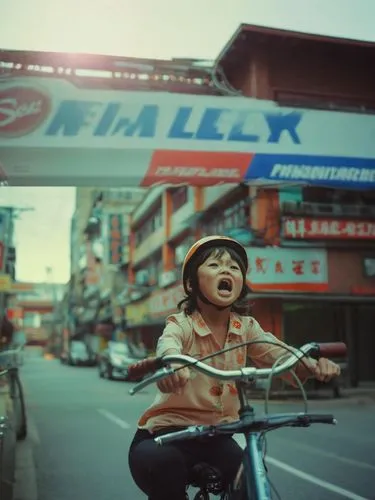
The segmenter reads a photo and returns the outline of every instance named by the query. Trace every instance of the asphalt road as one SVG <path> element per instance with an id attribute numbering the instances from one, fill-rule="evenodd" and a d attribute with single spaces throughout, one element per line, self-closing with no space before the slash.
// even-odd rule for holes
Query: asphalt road
<path id="1" fill-rule="evenodd" d="M 57 360 L 49 361 L 35 355 L 28 355 L 21 373 L 25 384 L 30 421 L 30 439 L 35 457 L 38 500 L 140 500 L 146 498 L 134 485 L 128 469 L 127 455 L 138 417 L 153 399 L 155 390 L 152 386 L 132 397 L 127 393 L 132 384 L 99 379 L 95 368 L 78 368 L 61 365 Z M 268 439 L 268 461 L 271 480 L 282 499 L 303 500 L 375 499 L 375 404 L 358 404 L 354 401 L 317 401 L 311 404 L 310 410 L 334 413 L 339 421 L 337 427 L 317 426 L 307 429 L 287 429 L 274 432 Z M 293 411 L 301 408 L 301 404 L 281 402 L 270 405 L 273 411 Z M 18 495 L 17 500 L 25 500 L 29 497 Z"/>

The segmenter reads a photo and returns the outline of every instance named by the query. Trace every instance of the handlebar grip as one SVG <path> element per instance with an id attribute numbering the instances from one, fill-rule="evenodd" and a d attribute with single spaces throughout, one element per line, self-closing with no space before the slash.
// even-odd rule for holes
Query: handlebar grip
<path id="1" fill-rule="evenodd" d="M 309 414 L 308 417 L 311 424 L 318 423 L 335 425 L 337 422 L 335 418 L 332 414 Z"/>
<path id="2" fill-rule="evenodd" d="M 172 432 L 167 434 L 161 435 L 155 438 L 154 441 L 159 445 L 163 445 L 175 441 L 181 440 L 196 439 L 198 435 L 202 435 L 206 430 L 208 433 L 208 429 L 204 429 L 204 426 L 191 426 L 186 429 L 179 431 Z"/>
<path id="3" fill-rule="evenodd" d="M 317 343 L 318 356 L 326 358 L 345 358 L 347 354 L 347 345 L 343 342 L 335 342 L 329 343 Z"/>
<path id="4" fill-rule="evenodd" d="M 151 373 L 153 373 L 164 366 L 162 358 L 154 357 L 149 358 L 145 359 L 129 366 L 128 369 L 128 376 L 129 380 L 134 380 L 134 381 L 138 380 Z"/>

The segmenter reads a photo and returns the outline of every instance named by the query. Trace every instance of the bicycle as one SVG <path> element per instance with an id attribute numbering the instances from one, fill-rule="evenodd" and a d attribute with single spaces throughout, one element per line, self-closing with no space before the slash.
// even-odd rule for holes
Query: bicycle
<path id="1" fill-rule="evenodd" d="M 161 446 L 178 440 L 193 439 L 200 437 L 209 437 L 221 434 L 243 434 L 245 438 L 244 460 L 235 480 L 227 489 L 223 488 L 219 471 L 208 464 L 198 464 L 194 467 L 192 476 L 187 487 L 194 486 L 200 488 L 193 500 L 209 500 L 210 494 L 219 495 L 221 500 L 271 500 L 271 484 L 268 478 L 263 447 L 265 433 L 284 427 L 306 427 L 318 423 L 335 425 L 337 421 L 332 414 L 307 414 L 307 399 L 300 382 L 298 381 L 304 395 L 305 405 L 305 412 L 268 415 L 256 418 L 254 409 L 248 400 L 245 390 L 249 382 L 253 383 L 258 379 L 269 378 L 269 387 L 273 376 L 282 374 L 293 369 L 294 366 L 306 356 L 335 358 L 344 357 L 347 349 L 345 343 L 309 343 L 294 351 L 285 348 L 292 353 L 281 363 L 280 359 L 270 368 L 245 367 L 237 370 L 219 370 L 201 361 L 224 351 L 223 350 L 199 360 L 184 354 L 167 355 L 160 358 L 150 358 L 129 367 L 129 379 L 140 378 L 148 374 L 154 373 L 135 385 L 129 392 L 132 396 L 145 387 L 162 379 L 185 367 L 190 367 L 218 379 L 235 381 L 240 404 L 239 419 L 235 422 L 216 425 L 194 425 L 182 430 L 157 437 L 155 441 Z M 170 368 L 171 363 L 182 365 L 177 368 Z"/>

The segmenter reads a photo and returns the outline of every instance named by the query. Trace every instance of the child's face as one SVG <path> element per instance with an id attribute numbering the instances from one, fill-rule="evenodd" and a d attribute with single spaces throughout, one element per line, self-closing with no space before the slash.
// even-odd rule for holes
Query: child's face
<path id="1" fill-rule="evenodd" d="M 243 277 L 240 267 L 236 261 L 232 259 L 229 253 L 225 252 L 219 257 L 217 252 L 214 251 L 198 269 L 198 280 L 200 289 L 204 296 L 212 303 L 218 306 L 223 307 L 229 306 L 237 300 L 241 293 L 243 285 Z"/>

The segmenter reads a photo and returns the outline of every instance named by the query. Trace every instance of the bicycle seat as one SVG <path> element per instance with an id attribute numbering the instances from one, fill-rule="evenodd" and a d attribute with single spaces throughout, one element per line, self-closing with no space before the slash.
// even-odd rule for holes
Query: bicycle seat
<path id="1" fill-rule="evenodd" d="M 222 477 L 220 471 L 216 468 L 206 463 L 202 462 L 195 465 L 191 472 L 191 476 L 189 482 L 192 486 L 201 489 L 206 490 L 210 493 L 217 494 L 215 495 L 222 493 L 224 489 L 222 483 Z"/>

